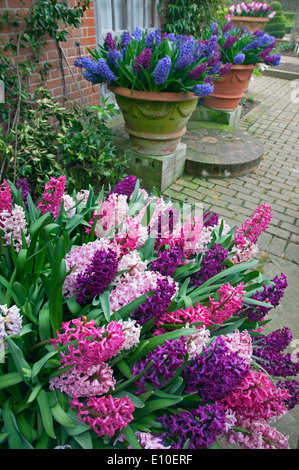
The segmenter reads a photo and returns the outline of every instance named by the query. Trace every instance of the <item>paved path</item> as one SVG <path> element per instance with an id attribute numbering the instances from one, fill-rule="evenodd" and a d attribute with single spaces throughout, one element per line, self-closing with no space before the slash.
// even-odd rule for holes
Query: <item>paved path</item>
<path id="1" fill-rule="evenodd" d="M 174 200 L 185 200 L 196 203 L 202 202 L 205 210 L 212 209 L 220 215 L 232 226 L 244 222 L 255 208 L 265 201 L 270 204 L 274 214 L 268 231 L 259 238 L 259 249 L 299 264 L 299 111 L 299 90 L 296 96 L 296 87 L 299 89 L 299 82 L 263 76 L 256 79 L 250 83 L 249 92 L 260 103 L 240 121 L 239 128 L 255 134 L 264 143 L 264 155 L 260 168 L 252 173 L 240 177 L 221 179 L 202 179 L 188 175 L 185 175 L 163 192 Z"/>

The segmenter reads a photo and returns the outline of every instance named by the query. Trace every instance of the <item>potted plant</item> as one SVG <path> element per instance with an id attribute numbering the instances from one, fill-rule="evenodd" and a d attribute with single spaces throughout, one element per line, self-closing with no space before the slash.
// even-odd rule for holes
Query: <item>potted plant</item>
<path id="1" fill-rule="evenodd" d="M 208 96 L 204 97 L 203 102 L 205 106 L 213 109 L 232 110 L 236 109 L 244 95 L 253 71 L 259 62 L 275 66 L 280 64 L 280 55 L 271 55 L 271 52 L 275 46 L 275 38 L 261 31 L 250 32 L 246 27 L 240 28 L 234 27 L 231 22 L 227 22 L 222 28 L 219 28 L 217 23 L 212 23 L 210 30 L 203 32 L 203 41 L 211 41 L 211 33 L 217 42 L 218 46 L 217 52 L 219 60 L 222 64 L 223 73 L 221 78 L 215 79 L 213 93 Z"/>
<path id="2" fill-rule="evenodd" d="M 111 91 L 115 93 L 117 102 L 123 114 L 126 129 L 129 134 L 132 146 L 140 153 L 147 155 L 165 155 L 175 152 L 186 129 L 186 124 L 196 106 L 198 98 L 210 94 L 213 90 L 212 84 L 216 44 L 213 40 L 202 43 L 189 36 L 169 34 L 156 30 L 149 33 L 143 32 L 137 27 L 131 36 L 126 30 L 118 37 L 112 37 L 111 32 L 107 34 L 103 44 L 99 45 L 99 49 L 90 51 L 92 57 L 78 58 L 74 64 L 85 69 L 83 73 L 86 79 L 94 83 L 106 83 Z"/>
<path id="3" fill-rule="evenodd" d="M 270 19 L 274 17 L 276 13 L 273 9 L 272 6 L 262 2 L 257 2 L 253 1 L 255 2 L 247 3 L 243 2 L 236 5 L 232 5 L 228 10 L 229 14 L 226 18 L 232 22 L 234 26 L 238 27 L 247 26 L 249 30 L 253 32 L 257 30 L 263 30 Z"/>

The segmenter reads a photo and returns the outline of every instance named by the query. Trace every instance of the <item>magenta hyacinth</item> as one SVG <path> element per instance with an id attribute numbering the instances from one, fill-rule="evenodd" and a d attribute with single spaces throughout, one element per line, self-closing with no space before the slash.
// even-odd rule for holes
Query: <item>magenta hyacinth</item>
<path id="1" fill-rule="evenodd" d="M 42 215 L 49 211 L 50 211 L 55 220 L 59 215 L 63 196 L 65 189 L 66 180 L 66 176 L 63 175 L 57 178 L 53 177 L 52 176 L 45 186 L 44 192 L 42 196 L 42 200 L 38 201 L 37 208 L 41 211 Z"/>

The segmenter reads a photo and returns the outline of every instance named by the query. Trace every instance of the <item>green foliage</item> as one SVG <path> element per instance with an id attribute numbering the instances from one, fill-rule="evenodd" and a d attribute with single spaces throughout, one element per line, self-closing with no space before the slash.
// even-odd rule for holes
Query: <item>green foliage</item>
<path id="1" fill-rule="evenodd" d="M 286 20 L 284 16 L 284 14 L 282 10 L 282 6 L 280 2 L 271 2 L 270 5 L 276 13 L 276 14 L 273 18 L 269 20 L 265 27 L 265 31 L 277 38 L 283 38 L 286 33 Z"/>
<path id="2" fill-rule="evenodd" d="M 9 11 L 1 12 L 0 27 L 13 26 L 17 32 L 6 42 L 2 40 L 3 46 L 0 50 L 0 80 L 4 81 L 5 95 L 5 103 L 0 104 L 0 116 L 3 122 L 1 123 L 4 130 L 3 137 L 7 145 L 9 145 L 7 138 L 13 131 L 16 137 L 20 122 L 26 118 L 32 105 L 31 101 L 32 97 L 28 85 L 30 75 L 39 72 L 41 84 L 43 84 L 49 71 L 49 64 L 46 60 L 39 63 L 48 40 L 53 39 L 59 49 L 60 42 L 67 40 L 70 34 L 70 28 L 78 27 L 82 21 L 83 14 L 90 4 L 90 0 L 79 0 L 75 6 L 66 1 L 51 0 L 35 0 L 26 8 L 27 15 L 18 14 L 18 9 L 13 16 Z M 18 137 L 14 144 L 15 160 L 18 153 Z M 16 161 L 10 162 L 14 168 L 14 181 L 16 178 Z M 5 169 L 2 164 L 0 177 L 3 178 Z M 26 55 L 19 60 L 23 50 L 26 50 Z M 20 10 L 24 9 L 24 3 L 20 0 Z"/>
<path id="3" fill-rule="evenodd" d="M 75 103 L 70 104 L 70 108 L 63 107 L 56 99 L 52 98 L 47 89 L 39 88 L 34 95 L 32 105 L 27 111 L 16 132 L 13 129 L 7 138 L 6 159 L 11 163 L 15 161 L 16 171 L 19 177 L 27 177 L 30 184 L 36 190 L 34 197 L 40 192 L 45 180 L 45 175 L 56 176 L 66 172 L 69 177 L 69 189 L 76 189 L 87 188 L 90 183 L 100 186 L 108 181 L 113 184 L 123 175 L 127 160 L 127 155 L 120 155 L 116 157 L 116 151 L 111 142 L 111 132 L 106 125 L 105 120 L 117 113 L 113 105 L 104 102 L 104 106 L 84 108 Z M 14 168 L 10 165 L 7 172 L 7 178 L 12 180 Z M 18 152 L 15 159 L 15 145 L 16 133 L 18 138 Z M 5 148 L 4 138 L 0 135 L 0 144 Z"/>
<path id="4" fill-rule="evenodd" d="M 198 36 L 200 32 L 201 28 L 205 27 L 212 21 L 216 19 L 218 13 L 225 2 L 222 0 L 196 0 L 192 1 L 188 0 L 168 0 L 164 26 L 163 31 L 170 33 Z M 160 10 L 162 10 L 164 5 L 163 0 L 160 0 L 159 5 Z"/>

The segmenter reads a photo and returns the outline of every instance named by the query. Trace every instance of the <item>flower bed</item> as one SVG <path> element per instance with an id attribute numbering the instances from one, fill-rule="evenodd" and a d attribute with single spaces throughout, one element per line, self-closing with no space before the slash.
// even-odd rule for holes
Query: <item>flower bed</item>
<path id="1" fill-rule="evenodd" d="M 262 277 L 256 259 L 258 238 L 268 227 L 272 217 L 271 208 L 265 203 L 240 227 L 230 227 L 214 212 L 187 218 L 181 208 L 168 199 L 143 191 L 135 177 L 127 177 L 108 193 L 95 195 L 92 188 L 69 196 L 65 189 L 65 176 L 50 179 L 40 200 L 35 205 L 30 196 L 10 183 L 2 183 L 0 194 L 2 247 L 0 324 L 3 349 L 0 380 L 1 398 L 1 448 L 144 449 L 198 449 L 215 447 L 219 441 L 237 444 L 244 448 L 288 448 L 288 437 L 281 434 L 270 424 L 298 403 L 298 383 L 293 378 L 299 370 L 298 356 L 284 353 L 293 335 L 288 327 L 270 333 L 267 315 L 278 305 L 288 285 L 283 273 L 269 280 Z"/>

